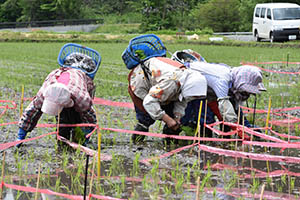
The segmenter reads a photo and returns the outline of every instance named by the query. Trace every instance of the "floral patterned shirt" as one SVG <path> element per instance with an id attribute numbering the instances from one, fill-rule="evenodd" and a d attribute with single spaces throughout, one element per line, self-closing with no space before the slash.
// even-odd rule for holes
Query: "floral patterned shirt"
<path id="1" fill-rule="evenodd" d="M 187 72 L 183 66 L 179 63 L 170 59 L 161 57 L 153 57 L 144 62 L 145 68 L 149 71 L 145 73 L 140 64 L 134 69 L 132 74 L 130 78 L 130 85 L 131 89 L 137 97 L 143 100 L 143 105 L 148 114 L 155 120 L 160 120 L 166 112 L 162 110 L 161 105 L 165 105 L 171 102 L 174 102 L 174 108 L 173 113 L 180 113 L 183 117 L 185 108 L 187 104 L 186 99 L 179 100 L 179 96 L 181 92 L 180 78 L 184 76 Z"/>

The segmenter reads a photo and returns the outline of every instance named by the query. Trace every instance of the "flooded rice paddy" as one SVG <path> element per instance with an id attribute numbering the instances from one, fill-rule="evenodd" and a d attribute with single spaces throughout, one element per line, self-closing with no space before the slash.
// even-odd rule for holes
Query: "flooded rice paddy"
<path id="1" fill-rule="evenodd" d="M 272 127 L 268 129 L 261 129 L 261 134 L 267 134 L 273 138 L 266 139 L 258 136 L 254 137 L 254 141 L 261 142 L 257 144 L 244 144 L 240 141 L 206 141 L 180 140 L 178 144 L 165 145 L 164 138 L 147 136 L 143 143 L 133 144 L 130 139 L 132 134 L 125 130 L 133 130 L 136 122 L 134 110 L 127 108 L 96 104 L 96 108 L 101 137 L 101 162 L 94 156 L 89 156 L 87 178 L 85 174 L 87 157 L 87 149 L 60 147 L 54 134 L 26 142 L 18 149 L 13 147 L 5 148 L 4 144 L 15 141 L 18 127 L 16 123 L 20 114 L 20 94 L 7 88 L 1 88 L 2 93 L 1 100 L 10 100 L 18 105 L 13 109 L 6 109 L 5 106 L 12 107 L 11 102 L 1 102 L 0 121 L 1 168 L 3 185 L 2 198 L 6 200 L 25 199 L 84 199 L 83 195 L 86 194 L 86 199 L 212 199 L 222 199 L 226 200 L 237 199 L 300 199 L 300 162 L 299 139 L 300 133 L 298 120 L 300 112 L 299 108 L 289 110 L 284 108 L 298 107 L 299 97 L 298 75 L 292 75 L 264 72 L 267 78 L 264 83 L 268 89 L 273 88 L 275 92 L 270 94 L 272 98 L 272 109 L 269 122 L 266 126 L 267 112 L 257 112 L 261 110 L 268 111 L 269 96 L 258 95 L 257 100 L 257 106 L 255 124 L 261 127 Z M 55 131 L 55 127 L 49 128 L 38 127 L 26 137 L 31 138 Z M 94 153 L 99 152 L 97 133 L 93 133 L 87 147 Z M 151 127 L 149 132 L 160 135 L 163 126 L 162 122 L 157 122 Z M 38 124 L 55 124 L 55 118 L 44 115 Z M 289 148 L 275 147 L 286 141 L 295 146 Z M 111 97 L 112 101 L 130 102 L 129 98 L 123 97 L 118 99 Z M 249 109 L 254 107 L 254 96 L 248 102 Z M 254 121 L 252 112 L 245 114 L 250 121 Z M 180 134 L 193 136 L 194 132 L 184 132 Z M 31 93 L 25 93 L 25 97 L 32 97 Z M 213 138 L 224 138 L 215 134 Z M 281 134 L 276 136 L 271 130 Z M 24 106 L 28 105 L 29 101 L 25 101 Z M 100 128 L 111 128 L 109 131 Z M 239 139 L 232 135 L 231 139 Z M 276 109 L 283 109 L 277 113 Z M 271 70 L 277 70 L 276 66 Z"/>

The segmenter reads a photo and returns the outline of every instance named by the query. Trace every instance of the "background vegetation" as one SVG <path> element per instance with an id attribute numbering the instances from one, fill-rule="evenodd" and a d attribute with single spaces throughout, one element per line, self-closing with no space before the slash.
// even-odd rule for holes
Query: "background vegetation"
<path id="1" fill-rule="evenodd" d="M 196 150 L 192 155 L 187 150 L 171 157 L 162 159 L 158 162 L 151 162 L 152 166 L 139 165 L 139 160 L 162 155 L 169 151 L 163 147 L 161 138 L 147 138 L 147 145 L 137 149 L 130 141 L 130 134 L 102 131 L 101 154 L 113 156 L 111 160 L 102 162 L 101 167 L 101 175 L 105 177 L 97 180 L 91 185 L 92 193 L 122 198 L 139 199 L 195 199 L 194 191 L 185 188 L 185 185 L 194 184 L 199 176 L 201 181 L 201 192 L 204 188 L 220 188 L 220 182 L 227 192 L 231 192 L 231 188 L 244 188 L 253 194 L 259 194 L 261 185 L 266 184 L 266 191 L 283 192 L 296 195 L 295 199 L 298 199 L 299 178 L 285 175 L 280 178 L 257 178 L 255 173 L 252 173 L 253 178 L 245 180 L 240 179 L 239 175 L 250 174 L 248 170 L 241 172 L 236 172 L 225 170 L 219 170 L 211 172 L 210 168 L 201 170 L 206 160 L 206 165 L 223 160 L 235 166 L 252 166 L 243 159 L 233 159 L 208 153 L 200 155 L 206 156 L 201 166 Z M 1 99 L 19 101 L 21 94 L 21 87 L 25 87 L 25 97 L 33 97 L 40 87 L 48 73 L 58 67 L 57 56 L 61 47 L 68 42 L 75 42 L 92 48 L 100 52 L 102 59 L 101 65 L 94 81 L 96 85 L 96 97 L 123 102 L 131 102 L 127 89 L 128 85 L 127 76 L 129 71 L 125 66 L 121 58 L 121 54 L 128 45 L 128 41 L 139 34 L 123 34 L 139 30 L 138 23 L 132 23 L 125 27 L 118 24 L 107 24 L 100 26 L 96 33 L 69 32 L 64 34 L 33 29 L 29 32 L 0 31 L 0 48 L 4 50 L 0 52 L 0 93 Z M 16 151 L 11 148 L 7 150 L 9 160 L 7 169 L 5 173 L 5 182 L 21 185 L 36 185 L 35 178 L 13 181 L 11 177 L 26 177 L 37 172 L 37 166 L 41 163 L 41 173 L 40 188 L 47 188 L 57 192 L 71 194 L 82 195 L 83 187 L 83 172 L 85 160 L 84 154 L 78 152 L 62 152 L 57 150 L 56 138 L 51 136 L 24 144 L 25 153 Z M 295 62 L 300 60 L 299 45 L 294 41 L 278 44 L 233 41 L 225 39 L 221 42 L 208 42 L 208 35 L 203 35 L 197 40 L 189 41 L 186 37 L 176 36 L 177 29 L 159 29 L 148 32 L 156 33 L 162 40 L 170 52 L 190 48 L 200 53 L 208 62 L 225 63 L 231 66 L 239 66 L 242 61 L 284 61 Z M 272 109 L 299 106 L 299 90 L 298 75 L 277 74 L 264 72 L 264 83 L 268 90 L 257 97 L 257 109 L 267 109 L 269 97 L 272 97 Z M 135 124 L 135 115 L 132 110 L 99 105 L 95 105 L 100 127 L 108 127 L 132 130 Z M 18 126 L 14 124 L 1 127 L 3 144 L 15 140 Z M 299 65 L 289 63 L 271 65 L 267 64 L 259 66 L 268 69 L 299 72 Z M 19 117 L 18 108 L 0 119 L 1 123 L 17 121 Z M 17 192 L 16 199 L 33 199 L 33 194 L 22 192 Z M 266 114 L 256 115 L 256 125 L 264 127 Z M 28 137 L 33 137 L 45 133 L 49 130 L 36 128 Z M 254 162 L 255 169 L 266 169 L 267 162 L 263 161 Z M 41 123 L 54 123 L 54 119 L 44 114 Z M 161 132 L 162 124 L 156 123 L 149 132 Z M 292 171 L 300 171 L 297 164 L 283 166 Z M 208 28 L 200 30 L 190 30 L 189 33 L 209 33 Z M 138 182 L 126 181 L 125 177 L 134 177 L 143 181 Z M 270 149 L 269 155 L 279 155 L 279 149 Z M 280 169 L 279 164 L 270 162 L 271 169 Z M 250 97 L 248 102 L 251 109 L 254 104 L 254 97 Z M 94 134 L 90 141 L 91 144 L 97 144 L 97 138 Z M 112 22 L 118 19 L 114 14 L 107 17 Z M 215 190 L 211 196 L 205 199 L 216 199 L 217 193 Z M 263 152 L 263 148 L 258 148 L 250 152 Z M 300 156 L 298 151 L 292 151 L 290 155 Z M 227 148 L 232 150 L 235 146 L 232 142 Z M 283 132 L 289 133 L 290 129 L 283 127 Z M 299 136 L 298 124 L 294 134 Z M 246 115 L 251 122 L 253 114 Z M 122 19 L 126 19 L 125 15 L 120 15 Z M 131 12 L 132 16 L 139 14 Z"/>
<path id="2" fill-rule="evenodd" d="M 105 23 L 139 23 L 140 27 L 136 30 L 142 32 L 157 30 L 172 30 L 181 32 L 186 31 L 193 31 L 197 30 L 210 29 L 215 32 L 236 31 L 251 31 L 253 11 L 256 3 L 277 2 L 283 2 L 280 0 L 274 0 L 270 1 L 262 0 L 0 0 L 0 22 L 34 21 L 47 20 L 78 19 L 105 18 Z M 300 4 L 300 0 L 291 0 L 288 2 Z"/>

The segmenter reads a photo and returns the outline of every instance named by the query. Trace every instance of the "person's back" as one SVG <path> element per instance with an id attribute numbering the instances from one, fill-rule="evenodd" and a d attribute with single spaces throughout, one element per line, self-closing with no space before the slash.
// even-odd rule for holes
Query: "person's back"
<path id="1" fill-rule="evenodd" d="M 161 120 L 166 123 L 163 130 L 163 133 L 168 134 L 178 134 L 180 130 L 180 118 L 184 115 L 184 111 L 188 101 L 198 98 L 204 98 L 206 95 L 207 86 L 205 78 L 199 73 L 187 69 L 180 63 L 169 58 L 166 58 L 166 49 L 159 38 L 154 35 L 145 35 L 134 38 L 130 41 L 129 45 L 122 54 L 122 58 L 127 68 L 131 70 L 128 76 L 129 86 L 128 91 L 133 101 L 135 107 L 136 115 L 138 122 L 134 129 L 137 131 L 142 131 L 147 132 L 152 124 L 157 120 Z M 134 142 L 143 140 L 145 136 L 132 135 L 132 139 Z"/>
<path id="2" fill-rule="evenodd" d="M 32 131 L 35 127 L 42 114 L 45 113 L 56 117 L 60 124 L 72 124 L 87 123 L 96 124 L 97 120 L 95 111 L 92 107 L 95 88 L 93 81 L 93 79 L 97 71 L 100 64 L 101 58 L 99 53 L 92 49 L 76 44 L 69 43 L 69 44 L 63 46 L 59 55 L 58 60 L 61 67 L 49 73 L 43 84 L 36 95 L 27 107 L 19 121 L 19 125 L 18 140 L 24 140 L 28 132 Z M 80 54 L 80 56 L 75 59 L 67 54 L 62 53 L 67 47 L 67 50 L 70 46 L 74 46 L 78 49 L 83 49 L 90 53 L 89 55 Z M 73 128 L 71 127 L 59 127 L 59 134 L 69 140 Z M 91 132 L 91 127 L 82 128 L 82 131 L 86 134 Z M 93 53 L 98 54 L 98 58 L 88 56 Z M 21 144 L 20 142 L 17 146 L 18 148 Z M 72 54 L 76 56 L 79 54 Z"/>
<path id="3" fill-rule="evenodd" d="M 207 80 L 207 84 L 212 90 L 215 94 L 216 97 L 219 98 L 225 97 L 228 95 L 228 91 L 231 85 L 231 70 L 229 66 L 223 64 L 219 64 L 202 62 L 196 61 L 198 62 L 193 62 L 189 64 L 190 69 L 201 72 L 202 75 L 205 76 L 206 80 Z M 215 95 L 210 95 L 213 96 Z"/>
<path id="4" fill-rule="evenodd" d="M 130 75 L 130 86 L 135 95 L 143 100 L 150 90 L 152 86 L 156 85 L 162 82 L 173 81 L 179 81 L 180 78 L 187 73 L 184 66 L 181 64 L 168 58 L 162 57 L 154 57 L 147 60 L 142 64 L 139 65 L 133 69 Z"/>

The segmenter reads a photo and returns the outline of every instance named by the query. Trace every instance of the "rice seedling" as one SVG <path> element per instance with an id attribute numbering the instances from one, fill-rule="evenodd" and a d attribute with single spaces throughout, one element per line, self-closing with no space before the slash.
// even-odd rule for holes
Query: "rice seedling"
<path id="1" fill-rule="evenodd" d="M 173 199 L 188 199 L 186 184 L 192 187 L 199 176 L 201 179 L 200 190 L 203 194 L 204 189 L 212 189 L 212 198 L 217 198 L 216 182 L 223 180 L 223 189 L 229 192 L 234 188 L 241 188 L 243 184 L 249 184 L 252 195 L 261 193 L 260 185 L 266 183 L 266 190 L 273 190 L 273 192 L 288 192 L 296 197 L 299 184 L 296 177 L 282 175 L 280 179 L 262 178 L 256 178 L 254 171 L 251 179 L 244 181 L 238 177 L 250 172 L 235 173 L 229 170 L 216 170 L 211 167 L 211 163 L 215 164 L 218 156 L 209 152 L 202 153 L 198 164 L 197 147 L 189 157 L 184 153 L 180 152 L 180 156 L 167 157 L 150 161 L 151 166 L 141 166 L 140 161 L 150 156 L 157 157 L 170 149 L 162 148 L 161 140 L 149 138 L 150 142 L 143 146 L 137 146 L 131 143 L 129 135 L 109 131 L 101 130 L 101 151 L 112 156 L 111 160 L 101 162 L 101 173 L 107 176 L 107 181 L 100 178 L 95 181 L 92 192 L 100 195 L 108 195 L 121 198 L 140 199 L 154 198 Z M 0 73 L 4 75 L 0 79 L 0 88 L 12 88 L 14 92 L 9 96 L 0 90 L 0 96 L 12 99 L 19 98 L 21 91 L 21 85 L 25 85 L 24 97 L 33 97 L 48 72 L 57 67 L 56 58 L 59 50 L 63 43 L 0 43 L 0 47 L 7 50 L 0 54 Z M 55 136 L 42 138 L 42 145 L 39 141 L 25 143 L 27 155 L 22 157 L 18 151 L 14 154 L 17 177 L 31 173 L 33 164 L 41 160 L 48 163 L 57 163 L 40 170 L 47 175 L 40 177 L 40 187 L 50 188 L 57 192 L 65 192 L 69 194 L 82 194 L 83 186 L 84 154 L 78 149 L 71 153 L 67 150 L 61 150 L 59 145 L 57 145 Z M 93 47 L 100 52 L 103 58 L 100 71 L 95 78 L 95 84 L 97 85 L 96 96 L 110 100 L 131 102 L 127 92 L 127 77 L 128 71 L 125 67 L 120 56 L 128 43 L 109 43 L 101 44 L 87 43 L 83 45 Z M 168 50 L 172 51 L 189 48 L 199 52 L 210 62 L 220 62 L 235 66 L 239 66 L 241 61 L 262 61 L 285 60 L 288 52 L 290 56 L 290 62 L 300 60 L 298 49 L 290 49 L 212 46 L 204 45 L 167 43 Z M 297 105 L 299 85 L 297 77 L 263 73 L 265 77 L 264 83 L 268 88 L 267 92 L 257 96 L 257 109 L 267 109 L 268 99 L 272 95 L 272 108 L 283 108 Z M 106 106 L 96 105 L 99 124 L 102 127 L 110 127 L 133 130 L 133 126 L 136 122 L 134 112 L 130 110 L 110 108 Z M 289 133 L 299 136 L 299 122 L 293 130 L 288 127 L 271 127 L 280 132 Z M 0 124 L 9 121 L 14 121 L 19 117 L 19 112 L 13 111 L 5 118 L 0 118 Z M 34 196 L 25 192 L 18 191 L 16 199 L 29 199 Z M 256 114 L 256 124 L 264 128 L 266 115 L 257 116 Z M 129 175 L 143 178 L 141 182 L 129 183 L 125 177 Z M 238 158 L 236 163 L 230 163 L 233 167 L 251 165 L 246 161 Z M 46 129 L 39 128 L 27 136 L 33 137 L 44 133 Z M 149 129 L 154 132 L 159 132 L 162 128 L 162 123 L 157 123 Z M 249 150 L 245 145 L 244 152 L 261 153 L 263 148 L 253 148 Z M 236 145 L 233 141 L 227 145 L 218 145 L 231 150 L 236 150 Z M 53 118 L 46 116 L 41 121 L 47 123 L 55 123 Z M 282 155 L 296 155 L 297 151 L 284 151 Z M 184 129 L 183 135 L 193 135 L 193 130 Z M 63 170 L 56 178 L 51 177 L 56 170 Z M 278 150 L 270 149 L 269 155 L 280 154 Z M 26 181 L 35 187 L 36 178 Z M 254 98 L 250 98 L 248 103 L 251 108 L 254 104 Z M 90 141 L 96 144 L 97 138 L 93 135 Z M 278 88 L 270 89 L 273 85 L 277 87 L 276 82 L 282 83 Z M 13 55 L 17 51 L 21 55 L 12 59 Z M 271 113 L 270 122 L 277 118 Z M 292 86 L 282 86 L 293 82 L 297 83 Z M 247 118 L 252 121 L 252 115 L 248 113 Z M 120 180 L 112 180 L 113 176 L 118 176 Z M 13 141 L 12 137 L 6 136 L 6 140 Z M 282 140 L 289 141 L 289 138 L 281 136 Z M 173 144 L 171 150 L 175 150 L 178 146 Z M 48 147 L 51 151 L 39 150 Z M 260 165 L 266 166 L 266 161 Z M 209 145 L 216 145 L 212 141 Z M 272 164 L 268 167 L 272 171 Z M 161 170 L 160 166 L 167 166 Z M 24 182 L 18 181 L 21 186 Z M 25 107 L 29 102 L 24 102 Z M 36 151 L 34 147 L 40 147 Z M 258 163 L 254 162 L 253 167 Z"/>
<path id="2" fill-rule="evenodd" d="M 133 165 L 132 176 L 138 176 L 140 172 L 139 164 L 139 160 L 141 155 L 139 151 L 138 153 L 135 154 L 135 159 L 133 161 Z"/>

